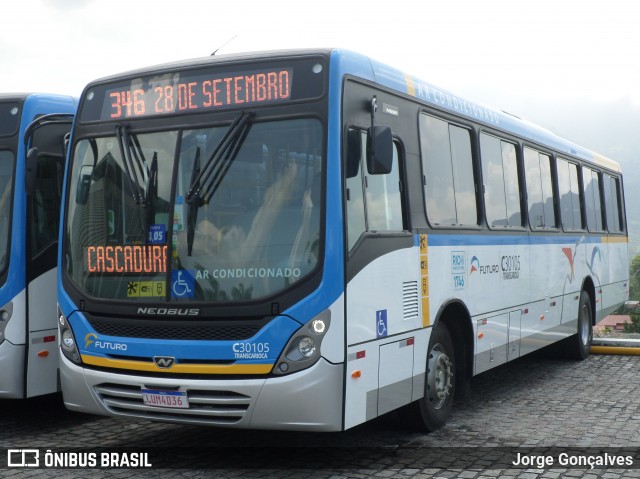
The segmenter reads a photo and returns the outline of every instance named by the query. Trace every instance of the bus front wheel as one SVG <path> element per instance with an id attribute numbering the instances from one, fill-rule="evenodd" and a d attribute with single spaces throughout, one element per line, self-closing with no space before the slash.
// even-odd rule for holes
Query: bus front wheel
<path id="1" fill-rule="evenodd" d="M 446 422 L 451 412 L 455 390 L 455 360 L 453 344 L 448 328 L 442 322 L 432 332 L 429 343 L 429 348 L 427 356 L 424 397 L 417 401 L 407 406 L 407 417 L 418 429 L 430 432 L 440 429 Z"/>

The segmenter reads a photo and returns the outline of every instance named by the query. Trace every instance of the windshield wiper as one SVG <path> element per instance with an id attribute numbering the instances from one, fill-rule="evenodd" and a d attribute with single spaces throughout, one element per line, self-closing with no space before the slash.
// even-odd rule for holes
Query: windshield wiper
<path id="1" fill-rule="evenodd" d="M 157 198 L 158 178 L 158 154 L 155 150 L 154 152 L 148 176 L 145 200 L 144 206 L 146 207 L 145 224 L 144 223 L 145 244 L 149 244 L 149 229 L 153 219 L 153 201 L 156 196 Z"/>
<path id="2" fill-rule="evenodd" d="M 191 182 L 186 198 L 188 205 L 187 232 L 187 243 L 188 255 L 191 256 L 197 220 L 197 211 L 200 206 L 209 202 L 229 169 L 250 127 L 249 121 L 253 114 L 243 111 L 233 120 L 202 169 L 200 164 L 201 148 L 197 146 L 191 178 Z"/>
<path id="3" fill-rule="evenodd" d="M 203 189 L 204 203 L 209 203 L 229 170 L 238 152 L 242 145 L 250 127 L 250 125 L 247 121 L 238 129 L 225 154 L 221 159 L 219 167 L 207 179 L 207 183 Z"/>
<path id="4" fill-rule="evenodd" d="M 193 178 L 188 192 L 186 197 L 186 201 L 197 206 L 201 206 L 198 203 L 202 200 L 201 193 L 207 189 L 216 179 L 225 175 L 238 151 L 244 137 L 248 131 L 250 117 L 254 114 L 243 111 L 235 118 L 216 147 L 199 174 Z"/>
<path id="5" fill-rule="evenodd" d="M 187 255 L 191 257 L 197 219 L 198 209 L 202 201 L 200 197 L 198 196 L 189 203 L 187 222 Z M 196 150 L 191 178 L 191 185 L 192 185 L 199 189 L 199 181 L 197 181 L 201 171 L 200 164 L 201 149 L 199 145 Z"/>
<path id="6" fill-rule="evenodd" d="M 144 155 L 142 148 L 136 135 L 129 132 L 130 128 L 128 124 L 118 124 L 116 127 L 116 135 L 125 171 L 128 178 L 133 197 L 136 203 L 146 210 L 140 216 L 146 244 L 149 240 L 149 229 L 153 219 L 153 199 L 157 196 L 158 176 L 158 154 L 155 150 L 153 156 L 150 167 L 148 164 Z M 140 182 L 145 182 L 144 187 Z"/>
<path id="7" fill-rule="evenodd" d="M 137 174 L 133 158 L 134 154 L 139 162 L 140 159 L 135 151 L 132 147 L 130 134 L 129 131 L 129 125 L 123 124 L 118 124 L 116 127 L 116 135 L 125 171 L 129 180 L 133 198 L 137 204 L 144 204 L 145 201 Z M 141 176 L 143 176 L 143 170 L 141 170 Z"/>

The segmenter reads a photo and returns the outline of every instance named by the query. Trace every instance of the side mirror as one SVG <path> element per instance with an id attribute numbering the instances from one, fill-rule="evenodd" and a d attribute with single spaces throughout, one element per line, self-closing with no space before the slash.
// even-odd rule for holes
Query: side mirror
<path id="1" fill-rule="evenodd" d="M 88 199 L 90 189 L 93 166 L 89 165 L 85 165 L 81 168 L 77 183 L 76 198 L 75 200 L 77 204 L 85 205 Z"/>
<path id="2" fill-rule="evenodd" d="M 38 152 L 38 148 L 33 147 L 28 150 L 26 159 L 25 168 L 25 188 L 28 195 L 30 195 L 34 192 L 35 188 L 36 178 L 37 162 Z"/>
<path id="3" fill-rule="evenodd" d="M 367 142 L 367 165 L 368 173 L 372 175 L 381 174 L 388 174 L 392 171 L 393 153 L 393 139 L 391 129 L 385 126 L 373 126 L 368 129 Z"/>

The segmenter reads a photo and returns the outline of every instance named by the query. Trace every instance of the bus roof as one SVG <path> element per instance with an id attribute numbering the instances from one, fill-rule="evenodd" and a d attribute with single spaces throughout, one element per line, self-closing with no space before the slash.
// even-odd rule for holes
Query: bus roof
<path id="1" fill-rule="evenodd" d="M 23 101 L 30 97 L 60 98 L 65 100 L 72 99 L 77 102 L 77 97 L 75 98 L 69 95 L 48 93 L 40 92 L 13 92 L 11 93 L 0 93 L 0 101 Z"/>
<path id="2" fill-rule="evenodd" d="M 482 124 L 510 133 L 536 144 L 594 163 L 604 168 L 620 172 L 620 166 L 618 162 L 565 139 L 546 129 L 534 123 L 507 112 L 474 102 L 368 57 L 345 50 L 337 50 L 333 53 L 341 57 L 340 63 L 346 71 L 352 69 L 363 73 L 366 63 L 370 63 L 370 80 L 414 97 L 438 109 L 471 119 Z"/>
<path id="3" fill-rule="evenodd" d="M 224 54 L 172 62 L 138 69 L 98 79 L 87 86 L 85 92 L 94 84 L 140 75 L 162 70 L 195 68 L 225 63 L 239 62 L 270 58 L 315 55 L 331 56 L 333 65 L 340 69 L 341 74 L 350 74 L 382 85 L 415 98 L 438 109 L 471 119 L 486 126 L 507 132 L 538 145 L 553 149 L 559 152 L 594 163 L 602 167 L 620 173 L 620 166 L 618 162 L 565 139 L 536 124 L 504 111 L 472 101 L 366 56 L 355 52 L 343 49 L 325 48 L 327 49 L 300 49 L 261 51 L 233 54 Z"/>

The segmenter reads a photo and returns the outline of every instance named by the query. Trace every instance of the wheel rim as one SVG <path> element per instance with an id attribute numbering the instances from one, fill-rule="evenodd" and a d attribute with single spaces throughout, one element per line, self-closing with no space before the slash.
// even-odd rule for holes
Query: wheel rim
<path id="1" fill-rule="evenodd" d="M 450 396 L 453 382 L 453 374 L 452 363 L 443 346 L 438 343 L 432 349 L 429 356 L 428 366 L 427 389 L 428 398 L 433 409 L 440 409 L 445 403 Z"/>
<path id="2" fill-rule="evenodd" d="M 580 314 L 581 315 L 579 323 L 580 327 L 580 338 L 583 345 L 586 346 L 589 344 L 590 336 L 590 328 L 591 318 L 589 306 L 588 304 L 584 304 L 581 309 Z"/>

